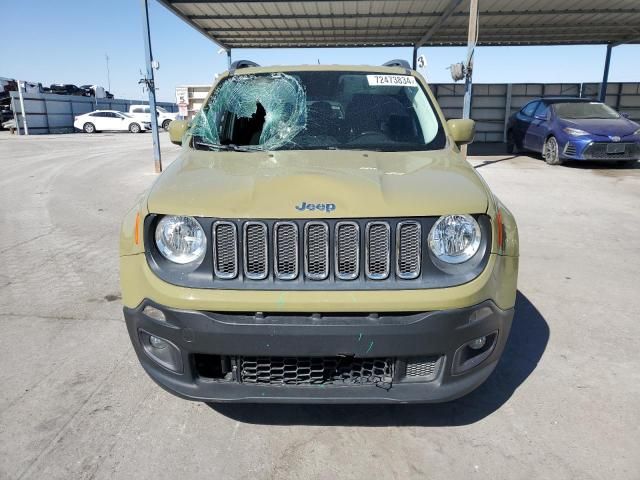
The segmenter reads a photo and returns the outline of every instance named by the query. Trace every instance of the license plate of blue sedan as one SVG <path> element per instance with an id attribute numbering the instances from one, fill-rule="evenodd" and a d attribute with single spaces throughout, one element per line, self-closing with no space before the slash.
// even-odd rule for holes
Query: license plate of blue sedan
<path id="1" fill-rule="evenodd" d="M 625 144 L 610 143 L 612 144 L 608 144 L 606 148 L 606 152 L 610 154 L 623 153 L 625 152 Z"/>

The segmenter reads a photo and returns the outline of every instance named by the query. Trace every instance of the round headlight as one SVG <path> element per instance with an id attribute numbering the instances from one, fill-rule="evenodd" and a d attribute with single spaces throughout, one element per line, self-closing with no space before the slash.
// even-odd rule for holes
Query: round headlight
<path id="1" fill-rule="evenodd" d="M 194 262 L 203 258 L 206 251 L 206 236 L 200 224 L 193 217 L 179 216 L 165 216 L 158 223 L 155 233 L 155 240 L 158 249 L 163 256 L 172 262 L 180 264 L 186 264 Z"/>
<path id="2" fill-rule="evenodd" d="M 452 264 L 457 264 L 465 262 L 474 256 L 479 248 L 481 240 L 481 231 L 479 226 L 475 219 L 469 215 L 448 215 L 440 217 L 431 229 L 429 233 L 428 240 L 429 247 L 434 256 L 441 261 Z"/>

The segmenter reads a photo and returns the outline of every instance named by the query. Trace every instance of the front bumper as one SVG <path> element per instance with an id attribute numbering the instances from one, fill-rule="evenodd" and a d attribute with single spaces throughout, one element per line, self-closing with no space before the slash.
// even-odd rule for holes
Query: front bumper
<path id="1" fill-rule="evenodd" d="M 609 137 L 603 136 L 595 136 L 593 137 L 568 137 L 560 142 L 560 154 L 561 158 L 571 160 L 616 161 L 623 161 L 636 160 L 640 159 L 640 144 L 635 136 L 624 137 L 618 142 L 613 142 Z M 623 145 L 625 150 L 617 152 L 607 152 L 607 146 L 622 148 Z"/>
<path id="2" fill-rule="evenodd" d="M 513 309 L 502 310 L 491 299 L 471 307 L 413 314 L 339 315 L 276 314 L 272 315 L 235 314 L 173 309 L 145 300 L 137 308 L 123 308 L 127 327 L 140 362 L 153 380 L 170 392 L 190 400 L 218 402 L 306 402 L 315 403 L 444 402 L 462 396 L 479 386 L 492 372 L 504 349 L 513 316 Z M 371 384 L 302 385 L 245 383 L 237 372 L 224 378 L 213 379 L 201 374 L 195 358 L 201 354 L 233 358 L 244 356 L 269 357 L 306 357 L 391 358 L 394 366 L 391 382 Z M 143 345 L 140 331 L 165 339 L 179 349 L 182 366 L 182 373 L 172 372 L 152 359 Z M 494 339 L 482 361 L 462 373 L 453 375 L 453 367 L 459 363 L 456 352 L 464 344 L 477 338 L 492 335 Z M 416 357 L 438 357 L 437 369 L 428 380 L 403 377 L 402 365 Z M 164 312 L 165 321 L 156 320 L 142 312 L 148 304 Z"/>

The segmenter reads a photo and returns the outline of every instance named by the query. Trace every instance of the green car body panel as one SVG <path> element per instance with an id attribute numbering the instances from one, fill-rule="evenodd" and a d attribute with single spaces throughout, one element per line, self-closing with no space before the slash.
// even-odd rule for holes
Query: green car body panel
<path id="1" fill-rule="evenodd" d="M 132 342 L 145 369 L 159 385 L 184 398 L 209 401 L 338 402 L 442 402 L 464 395 L 482 383 L 495 367 L 506 342 L 516 300 L 518 265 L 518 231 L 513 215 L 492 193 L 483 179 L 465 159 L 458 146 L 473 139 L 473 121 L 455 120 L 446 121 L 424 79 L 417 72 L 396 67 L 291 66 L 243 68 L 242 75 L 276 72 L 322 71 L 347 71 L 396 75 L 412 75 L 426 92 L 448 138 L 444 149 L 419 151 L 328 150 L 208 151 L 192 149 L 186 122 L 173 122 L 170 128 L 171 141 L 185 140 L 178 158 L 158 177 L 149 190 L 141 195 L 122 223 L 120 242 L 120 270 L 123 305 Z M 339 289 L 255 289 L 246 284 L 241 288 L 192 288 L 161 279 L 150 265 L 148 247 L 154 240 L 144 227 L 150 215 L 176 215 L 237 220 L 323 220 L 437 217 L 455 214 L 485 215 L 489 218 L 491 232 L 486 262 L 478 276 L 464 283 L 443 288 L 350 289 L 348 281 Z M 278 337 L 272 345 L 281 345 L 275 356 L 288 357 L 282 343 L 287 338 L 294 357 L 342 356 L 359 359 L 378 356 L 404 358 L 403 350 L 394 355 L 390 346 L 406 329 L 407 336 L 419 322 L 431 338 L 452 338 L 440 352 L 428 339 L 424 354 L 442 354 L 437 375 L 428 381 L 406 381 L 395 372 L 391 388 L 384 390 L 369 385 L 327 386 L 321 390 L 308 385 L 244 385 L 235 359 L 252 352 L 255 357 L 270 355 L 268 338 Z M 490 309 L 495 315 L 481 335 L 495 343 L 479 363 L 463 373 L 456 373 L 456 360 L 460 355 L 461 330 L 477 333 Z M 141 343 L 139 333 L 156 327 L 158 337 L 169 339 L 182 354 L 183 372 L 172 372 L 157 363 Z M 368 325 L 359 335 L 377 340 L 368 350 L 357 344 L 349 351 L 338 351 L 346 347 L 340 335 L 358 331 L 350 326 L 321 320 L 312 332 L 302 329 L 301 318 L 314 315 L 334 317 L 339 314 L 352 315 L 356 326 Z M 209 382 L 193 372 L 198 352 L 230 359 L 238 368 Z M 212 317 L 210 312 L 229 315 L 262 312 L 291 315 L 290 326 L 279 317 L 279 323 L 227 320 Z M 425 312 L 426 318 L 414 324 L 399 320 L 393 330 L 371 322 L 370 315 L 397 315 L 399 319 L 416 312 Z M 215 345 L 217 336 L 227 339 L 227 345 L 244 345 L 235 341 L 244 336 L 252 345 L 240 351 L 209 350 L 197 335 Z M 301 201 L 334 204 L 332 211 L 295 209 Z M 151 320 L 141 312 L 147 304 L 167 312 L 164 321 Z M 418 333 L 405 341 L 407 357 L 416 357 Z M 438 315 L 452 315 L 451 327 L 444 321 L 429 320 Z M 332 351 L 331 335 L 341 338 Z M 202 315 L 216 326 L 200 324 Z M 315 347 L 313 331 L 323 346 Z M 222 82 L 230 75 L 226 71 L 217 81 Z M 161 335 L 169 327 L 173 336 Z"/>

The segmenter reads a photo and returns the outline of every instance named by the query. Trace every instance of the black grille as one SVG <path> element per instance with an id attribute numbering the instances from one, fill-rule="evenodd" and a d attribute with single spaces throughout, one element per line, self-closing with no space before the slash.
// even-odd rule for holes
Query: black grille
<path id="1" fill-rule="evenodd" d="M 397 228 L 397 242 L 396 240 L 397 250 L 397 274 L 400 278 L 407 279 L 412 279 L 418 277 L 420 273 L 421 255 L 421 228 L 419 223 L 414 221 L 409 221 L 400 223 Z"/>
<path id="2" fill-rule="evenodd" d="M 285 222 L 281 222 L 274 225 L 275 273 L 276 277 L 283 280 L 291 280 L 297 277 L 299 268 L 298 265 L 298 228 L 295 223 Z"/>
<path id="3" fill-rule="evenodd" d="M 237 238 L 237 232 L 235 224 L 221 221 L 215 223 L 213 227 L 214 245 L 214 272 L 217 277 L 225 279 L 231 279 L 236 277 L 238 273 Z"/>
<path id="4" fill-rule="evenodd" d="M 267 229 L 266 225 L 256 222 L 248 222 L 244 224 L 244 260 L 245 274 L 248 278 L 255 279 L 261 279 L 266 278 L 268 270 L 267 249 Z"/>
<path id="5" fill-rule="evenodd" d="M 360 233 L 358 224 L 351 222 L 339 222 L 336 226 L 335 240 L 336 270 L 337 277 L 342 280 L 351 280 L 358 277 L 360 266 Z"/>
<path id="6" fill-rule="evenodd" d="M 305 242 L 304 246 L 305 252 L 305 273 L 308 278 L 315 280 L 322 280 L 327 278 L 329 270 L 329 232 L 327 224 L 320 222 L 308 222 L 305 226 Z"/>
<path id="7" fill-rule="evenodd" d="M 375 358 L 359 359 L 351 357 L 239 357 L 240 380 L 244 383 L 279 385 L 307 385 L 346 384 L 350 385 L 387 383 L 391 385 L 393 374 L 393 361 L 389 358 Z"/>
<path id="8" fill-rule="evenodd" d="M 367 277 L 374 279 L 386 279 L 389 275 L 390 251 L 390 228 L 388 223 L 384 222 L 372 222 L 367 225 L 366 245 L 367 251 L 366 257 Z"/>
<path id="9" fill-rule="evenodd" d="M 576 147 L 575 143 L 569 142 L 567 142 L 564 151 L 565 154 L 571 156 L 575 156 L 576 154 Z"/>
<path id="10" fill-rule="evenodd" d="M 430 356 L 428 357 L 414 357 L 407 360 L 405 376 L 411 378 L 416 377 L 420 377 L 424 380 L 433 378 L 437 375 L 438 371 L 440 357 L 436 356 Z"/>
<path id="11" fill-rule="evenodd" d="M 583 152 L 584 159 L 599 160 L 625 160 L 640 159 L 640 145 L 632 143 L 596 142 L 587 146 Z M 621 149 L 624 147 L 624 151 L 613 153 L 607 151 L 607 146 L 615 146 Z"/>

